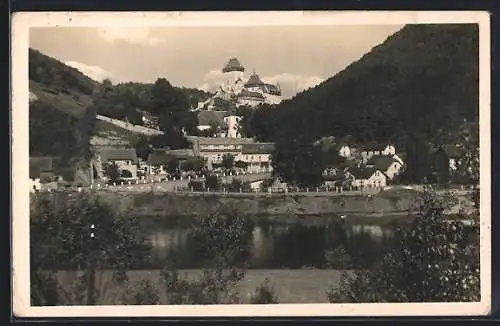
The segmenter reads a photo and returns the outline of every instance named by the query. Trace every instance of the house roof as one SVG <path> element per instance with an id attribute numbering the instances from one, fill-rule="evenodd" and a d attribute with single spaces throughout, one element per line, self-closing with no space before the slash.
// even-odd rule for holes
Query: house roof
<path id="1" fill-rule="evenodd" d="M 377 169 L 374 167 L 353 167 L 351 168 L 347 171 L 357 179 L 368 179 L 379 169 Z"/>
<path id="2" fill-rule="evenodd" d="M 131 148 L 111 148 L 107 149 L 102 149 L 100 153 L 101 155 L 101 161 L 103 162 L 107 162 L 111 160 L 130 160 L 135 163 L 137 162 L 137 157 L 135 149 Z"/>
<path id="3" fill-rule="evenodd" d="M 222 128 L 227 127 L 227 125 L 224 120 L 224 117 L 228 115 L 228 111 L 202 111 L 198 112 L 198 125 L 208 126 L 214 125 Z"/>
<path id="4" fill-rule="evenodd" d="M 53 170 L 53 158 L 51 157 L 30 157 L 29 160 L 29 174 L 30 178 L 34 179 L 39 178 L 41 173 L 51 173 Z"/>
<path id="5" fill-rule="evenodd" d="M 399 164 L 398 160 L 395 159 L 391 156 L 383 155 L 377 155 L 373 157 L 367 162 L 367 165 L 372 165 L 377 169 L 381 171 L 386 171 L 393 163 L 398 162 Z"/>
<path id="6" fill-rule="evenodd" d="M 257 99 L 262 100 L 264 100 L 264 98 L 262 94 L 257 92 L 252 92 L 245 89 L 243 89 L 238 95 L 238 97 L 248 97 Z"/>
<path id="7" fill-rule="evenodd" d="M 183 149 L 169 150 L 165 151 L 165 153 L 172 156 L 176 158 L 182 159 L 186 159 L 194 157 L 194 153 L 193 149 L 189 148 L 185 148 L 187 149 Z"/>
<path id="8" fill-rule="evenodd" d="M 224 72 L 239 71 L 243 71 L 245 70 L 237 58 L 233 57 L 234 58 L 230 58 L 222 70 Z"/>
<path id="9" fill-rule="evenodd" d="M 266 90 L 267 93 L 273 95 L 281 96 L 281 91 L 279 87 L 275 85 L 271 84 L 265 84 Z"/>
<path id="10" fill-rule="evenodd" d="M 249 143 L 247 144 L 243 144 L 242 149 L 242 154 L 269 154 L 275 151 L 275 144 L 273 143 Z"/>
<path id="11" fill-rule="evenodd" d="M 245 86 L 249 87 L 250 86 L 260 86 L 265 85 L 263 81 L 260 79 L 259 75 L 258 75 L 254 72 L 249 78 L 247 82 L 246 81 Z"/>
<path id="12" fill-rule="evenodd" d="M 323 178 L 324 181 L 340 181 L 345 179 L 345 173 L 342 171 L 337 171 L 337 173 L 333 175 L 327 174 L 329 175 L 324 175 Z"/>

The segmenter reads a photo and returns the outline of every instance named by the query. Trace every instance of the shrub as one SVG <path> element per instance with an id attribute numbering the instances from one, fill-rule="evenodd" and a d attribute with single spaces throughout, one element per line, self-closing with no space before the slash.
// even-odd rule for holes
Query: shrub
<path id="1" fill-rule="evenodd" d="M 271 286 L 268 278 L 266 278 L 263 284 L 259 285 L 252 296 L 250 302 L 252 304 L 277 304 L 278 300 L 274 293 L 274 290 L 272 286 Z"/>
<path id="2" fill-rule="evenodd" d="M 243 279 L 246 263 L 249 257 L 248 245 L 251 238 L 252 225 L 250 220 L 230 212 L 220 213 L 201 217 L 193 222 L 187 236 L 191 247 L 191 252 L 204 262 L 207 266 L 199 276 L 192 280 L 180 277 L 174 261 L 168 261 L 166 266 L 162 272 L 162 276 L 166 284 L 167 298 L 169 304 L 227 304 L 239 302 L 239 294 L 235 286 Z"/>
<path id="3" fill-rule="evenodd" d="M 353 266 L 351 257 L 345 248 L 341 244 L 332 251 L 325 251 L 325 264 L 327 268 L 338 269 L 351 269 Z"/>
<path id="4" fill-rule="evenodd" d="M 446 221 L 443 215 L 443 206 L 431 193 L 425 192 L 420 214 L 409 226 L 404 226 L 397 229 L 395 247 L 382 260 L 369 270 L 357 272 L 354 276 L 345 273 L 338 289 L 332 289 L 328 294 L 328 301 L 333 302 L 468 302 L 480 300 L 479 243 L 470 241 L 470 232 L 478 239 L 478 227 L 474 226 L 472 230 L 456 220 Z"/>
<path id="5" fill-rule="evenodd" d="M 148 260 L 150 247 L 145 244 L 145 234 L 135 218 L 128 216 L 117 216 L 110 207 L 99 201 L 96 195 L 83 193 L 77 194 L 52 193 L 36 195 L 31 205 L 30 230 L 31 287 L 33 304 L 95 304 L 104 300 L 106 290 L 125 284 L 127 280 L 126 272 L 131 266 Z M 55 275 L 59 270 L 76 270 L 71 279 L 63 285 Z M 102 284 L 96 281 L 101 279 L 105 269 L 114 271 L 109 284 Z"/>

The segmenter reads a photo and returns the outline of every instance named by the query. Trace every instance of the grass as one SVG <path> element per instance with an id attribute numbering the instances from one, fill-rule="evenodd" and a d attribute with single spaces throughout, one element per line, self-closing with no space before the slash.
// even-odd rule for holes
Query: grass
<path id="1" fill-rule="evenodd" d="M 282 269 L 280 270 L 247 270 L 245 278 L 238 284 L 238 289 L 242 303 L 249 303 L 250 298 L 256 288 L 260 285 L 268 278 L 280 303 L 327 303 L 326 291 L 332 286 L 337 286 L 339 282 L 342 271 L 336 270 L 312 269 L 290 270 Z M 166 304 L 166 295 L 163 289 L 159 270 L 141 270 L 128 272 L 129 279 L 132 284 L 136 284 L 145 279 L 149 281 L 160 289 L 159 294 L 161 304 Z M 111 277 L 111 271 L 105 271 L 102 273 L 97 273 L 97 285 L 101 290 L 105 290 L 99 304 L 104 304 L 108 305 L 119 304 L 116 300 L 123 289 L 112 288 L 107 285 Z M 180 275 L 189 279 L 193 278 L 200 274 L 202 270 L 182 270 Z M 59 281 L 67 285 L 70 281 L 72 273 L 61 271 L 58 274 Z"/>
<path id="2" fill-rule="evenodd" d="M 54 88 L 44 86 L 31 80 L 29 82 L 29 90 L 36 95 L 39 101 L 50 103 L 52 107 L 66 114 L 79 118 L 83 116 L 87 108 L 93 104 L 92 98 L 88 95 L 74 91 L 65 93 Z"/>

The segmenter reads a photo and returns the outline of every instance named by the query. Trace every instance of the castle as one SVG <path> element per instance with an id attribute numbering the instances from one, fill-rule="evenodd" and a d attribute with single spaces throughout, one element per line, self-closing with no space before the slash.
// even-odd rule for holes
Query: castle
<path id="1" fill-rule="evenodd" d="M 281 91 L 279 83 L 276 85 L 263 82 L 255 71 L 250 76 L 246 82 L 244 75 L 245 69 L 241 64 L 237 58 L 231 58 L 222 69 L 224 79 L 222 83 L 218 88 L 215 95 L 210 101 L 213 103 L 217 98 L 235 103 L 238 106 L 246 105 L 254 108 L 260 104 L 277 104 L 281 102 Z"/>

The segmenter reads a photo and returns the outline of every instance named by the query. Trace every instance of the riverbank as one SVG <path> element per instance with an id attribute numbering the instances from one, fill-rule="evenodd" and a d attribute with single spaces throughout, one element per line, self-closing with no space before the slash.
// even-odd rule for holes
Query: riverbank
<path id="1" fill-rule="evenodd" d="M 330 214 L 344 214 L 374 216 L 407 213 L 411 211 L 416 211 L 419 203 L 419 196 L 390 196 L 379 194 L 370 196 L 356 195 L 343 196 L 309 195 L 256 196 L 244 196 L 240 194 L 236 196 L 215 194 L 206 194 L 202 196 L 190 194 L 174 193 L 133 193 L 103 192 L 98 195 L 117 211 L 122 211 L 140 217 L 154 217 L 191 216 L 211 214 L 223 210 L 229 211 L 247 216 L 272 216 L 285 215 L 297 217 Z"/>

